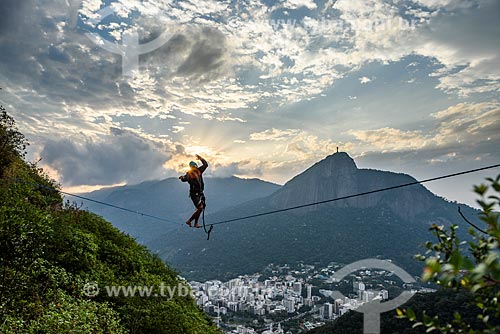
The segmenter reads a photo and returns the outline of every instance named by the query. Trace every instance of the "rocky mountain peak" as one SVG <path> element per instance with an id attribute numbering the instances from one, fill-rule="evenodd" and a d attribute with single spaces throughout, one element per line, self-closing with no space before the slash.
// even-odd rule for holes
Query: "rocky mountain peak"
<path id="1" fill-rule="evenodd" d="M 346 168 L 357 169 L 357 167 L 355 161 L 350 157 L 348 153 L 344 152 L 338 152 L 328 156 L 323 160 L 318 163 L 321 164 L 321 163 L 325 164 L 329 163 L 338 167 L 342 167 Z"/>
<path id="2" fill-rule="evenodd" d="M 305 171 L 288 182 L 287 182 L 285 186 L 292 186 L 298 182 L 300 183 L 305 182 L 309 183 L 312 182 L 323 182 L 320 180 L 327 178 L 334 178 L 338 179 L 347 177 L 351 174 L 355 173 L 358 169 L 353 159 L 345 152 L 338 152 L 328 156 L 315 164 Z"/>
<path id="3" fill-rule="evenodd" d="M 376 170 L 358 169 L 354 160 L 346 152 L 338 152 L 328 156 L 291 180 L 271 196 L 271 203 L 280 208 L 306 204 L 355 194 L 412 182 L 416 180 L 408 175 Z M 376 207 L 381 205 L 397 209 L 397 214 L 403 216 L 414 215 L 424 211 L 434 196 L 422 186 L 413 187 L 385 193 L 376 194 L 339 201 L 331 205 L 338 207 L 350 207 L 359 208 Z M 405 208 L 403 212 L 398 209 Z M 309 209 L 315 210 L 315 206 Z"/>
<path id="4" fill-rule="evenodd" d="M 355 173 L 358 169 L 355 162 L 347 153 L 343 152 L 337 152 L 327 157 L 312 167 L 317 172 L 323 173 L 327 177 L 336 175 L 340 177 L 343 175 L 346 176 L 351 173 Z"/>

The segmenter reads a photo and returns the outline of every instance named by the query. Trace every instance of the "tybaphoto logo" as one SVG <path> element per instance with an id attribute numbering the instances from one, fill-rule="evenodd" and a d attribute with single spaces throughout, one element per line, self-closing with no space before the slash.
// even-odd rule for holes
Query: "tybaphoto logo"
<path id="1" fill-rule="evenodd" d="M 364 334 L 379 334 L 381 329 L 380 326 L 380 314 L 394 309 L 404 304 L 412 298 L 414 293 L 408 291 L 404 291 L 397 297 L 386 302 L 382 303 L 377 299 L 363 305 L 354 310 L 364 314 Z M 338 282 L 345 278 L 349 274 L 368 268 L 373 269 L 381 269 L 393 273 L 401 279 L 405 283 L 416 283 L 415 279 L 403 269 L 388 261 L 376 259 L 367 259 L 351 263 L 335 273 L 332 278 Z M 337 299 L 345 299 L 345 297 L 340 291 L 334 291 L 332 294 L 332 298 Z"/>
<path id="2" fill-rule="evenodd" d="M 160 36 L 153 40 L 144 44 L 140 44 L 139 33 L 137 27 L 133 27 L 121 34 L 121 44 L 115 43 L 102 38 L 99 34 L 92 32 L 86 33 L 86 36 L 97 45 L 101 48 L 112 53 L 122 55 L 122 75 L 132 77 L 139 69 L 139 56 L 149 53 L 156 50 L 161 47 L 171 38 L 172 34 L 164 31 Z M 119 11 L 122 12 L 128 9 L 121 5 L 115 5 L 106 7 L 97 12 L 97 18 L 88 21 L 95 26 L 96 26 L 109 16 L 115 14 Z"/>
<path id="3" fill-rule="evenodd" d="M 88 297 L 96 297 L 99 293 L 99 287 L 97 283 L 95 282 L 89 282 L 85 284 L 83 288 L 83 294 Z"/>

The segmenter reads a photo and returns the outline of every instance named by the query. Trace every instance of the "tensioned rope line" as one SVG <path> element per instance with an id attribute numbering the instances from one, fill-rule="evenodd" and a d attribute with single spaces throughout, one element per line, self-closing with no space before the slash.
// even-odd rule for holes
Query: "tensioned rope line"
<path id="1" fill-rule="evenodd" d="M 53 192 L 57 192 L 65 195 L 77 198 L 98 204 L 106 206 L 131 213 L 158 220 L 170 223 L 177 224 L 176 222 L 166 219 L 149 214 L 119 206 L 101 201 L 74 194 L 67 192 L 51 187 L 46 186 L 32 182 L 27 181 L 17 178 L 13 178 L 11 179 L 17 182 L 31 185 L 41 189 L 45 189 Z"/>
<path id="2" fill-rule="evenodd" d="M 403 184 L 345 196 L 305 204 L 251 215 L 225 220 L 214 223 L 208 225 L 214 226 L 242 220 L 264 216 L 298 209 L 348 199 L 391 190 L 430 182 L 468 174 L 486 170 L 500 167 L 500 164 L 492 165 L 441 176 Z M 51 187 L 46 186 L 16 178 L 12 178 L 13 181 L 32 185 L 42 189 L 48 190 L 95 203 L 146 217 L 170 223 L 178 224 L 176 222 L 153 215 L 130 209 L 101 201 L 70 193 Z"/>
<path id="3" fill-rule="evenodd" d="M 247 216 L 231 219 L 220 221 L 209 225 L 218 225 L 253 218 L 279 213 L 321 204 L 329 203 L 338 201 L 367 195 L 391 190 L 406 187 L 430 182 L 440 180 L 472 173 L 486 170 L 500 167 L 500 164 L 493 165 L 484 167 L 460 172 L 441 176 L 422 180 L 379 189 L 355 194 L 344 196 L 326 200 L 285 208 Z"/>

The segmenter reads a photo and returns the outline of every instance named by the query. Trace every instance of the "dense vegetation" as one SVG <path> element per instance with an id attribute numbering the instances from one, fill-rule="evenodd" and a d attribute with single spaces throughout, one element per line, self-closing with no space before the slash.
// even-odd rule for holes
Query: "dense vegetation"
<path id="1" fill-rule="evenodd" d="M 405 305 L 411 308 L 417 313 L 421 313 L 425 311 L 429 316 L 434 316 L 438 315 L 443 322 L 451 322 L 454 318 L 454 314 L 458 312 L 463 315 L 464 319 L 477 328 L 485 328 L 477 316 L 481 311 L 471 303 L 473 299 L 471 295 L 466 293 L 456 293 L 452 291 L 441 290 L 436 293 L 424 294 L 419 294 L 415 296 Z M 331 323 L 311 331 L 308 333 L 315 334 L 359 334 L 363 333 L 363 314 L 355 312 L 350 312 Z M 381 315 L 381 334 L 425 334 L 427 329 L 422 327 L 412 328 L 412 323 L 406 319 L 398 319 L 394 310 Z M 492 323 L 496 321 L 492 319 Z M 496 323 L 500 323 L 497 319 Z"/>
<path id="2" fill-rule="evenodd" d="M 389 258 L 410 273 L 419 276 L 424 265 L 414 260 L 414 255 L 420 251 L 422 246 L 429 237 L 428 229 L 430 225 L 429 221 L 450 221 L 459 216 L 455 205 L 447 203 L 440 207 L 430 208 L 428 212 L 411 220 L 405 220 L 397 216 L 388 207 L 369 208 L 363 209 L 330 207 L 326 205 L 320 209 L 312 211 L 299 210 L 295 213 L 283 213 L 230 224 L 215 226 L 210 242 L 206 242 L 206 237 L 202 234 L 197 234 L 182 230 L 171 236 L 166 235 L 147 246 L 180 269 L 187 278 L 196 280 L 217 279 L 230 279 L 242 274 L 250 274 L 262 271 L 271 261 L 278 264 L 296 264 L 300 262 L 324 266 L 333 261 L 348 263 L 361 259 L 374 257 Z M 220 221 L 229 217 L 236 217 L 265 211 L 272 208 L 246 203 L 246 211 L 234 211 L 232 215 L 216 214 L 207 216 L 207 223 Z M 472 209 L 464 208 L 470 218 L 475 213 Z M 174 248 L 174 238 L 182 239 Z M 198 256 L 188 256 L 194 252 Z"/>
<path id="3" fill-rule="evenodd" d="M 172 286 L 185 285 L 184 281 L 158 258 L 100 217 L 63 202 L 59 193 L 35 184 L 51 187 L 58 187 L 39 168 L 23 161 L 25 139 L 16 128 L 13 120 L 2 108 L 0 123 L 0 333 L 196 333 L 203 334 L 218 333 L 211 320 L 198 309 L 190 296 L 169 298 L 139 297 L 108 297 L 103 287 L 112 285 L 127 286 Z M 91 298 L 84 293 L 84 287 L 87 282 L 96 282 L 101 289 L 101 293 Z"/>

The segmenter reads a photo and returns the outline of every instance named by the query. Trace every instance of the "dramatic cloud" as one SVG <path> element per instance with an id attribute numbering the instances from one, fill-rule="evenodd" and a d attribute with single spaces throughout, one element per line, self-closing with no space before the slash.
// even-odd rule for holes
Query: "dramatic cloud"
<path id="1" fill-rule="evenodd" d="M 212 166 L 214 171 L 209 172 L 209 175 L 216 177 L 224 177 L 237 176 L 244 177 L 248 176 L 257 177 L 262 177 L 262 164 L 256 161 L 248 160 L 242 160 L 244 161 L 234 162 L 224 165 L 216 164 Z"/>
<path id="2" fill-rule="evenodd" d="M 293 129 L 281 130 L 274 128 L 270 129 L 269 129 L 262 132 L 254 133 L 250 134 L 250 140 L 259 141 L 268 141 L 266 140 L 275 141 L 283 141 L 288 140 L 293 136 L 299 133 L 301 131 L 299 130 Z"/>
<path id="3" fill-rule="evenodd" d="M 475 104 L 461 103 L 431 115 L 437 122 L 435 129 L 430 129 L 425 133 L 421 131 L 403 130 L 391 128 L 386 128 L 364 131 L 352 131 L 351 134 L 358 140 L 362 141 L 365 147 L 371 147 L 383 153 L 390 152 L 416 152 L 420 155 L 427 156 L 427 162 L 434 162 L 453 159 L 479 159 L 483 156 L 493 157 L 498 151 L 497 145 L 500 141 L 500 103 L 481 103 Z"/>
<path id="4" fill-rule="evenodd" d="M 194 76 L 192 75 L 202 76 L 208 73 L 217 72 L 224 65 L 226 53 L 225 46 L 226 42 L 223 34 L 216 30 L 207 29 L 203 29 L 201 33 L 203 37 L 193 45 L 189 54 L 185 61 L 181 64 L 177 70 L 177 74 L 181 75 Z M 205 79 L 210 81 L 211 77 Z"/>
<path id="5" fill-rule="evenodd" d="M 213 175 L 247 175 L 282 182 L 339 147 L 362 159 L 401 161 L 438 165 L 460 157 L 474 161 L 498 154 L 498 101 L 500 89 L 500 27 L 498 18 L 500 3 L 496 0 L 363 0 L 359 1 L 343 0 L 218 1 L 58 0 L 23 1 L 1 0 L 0 5 L 0 63 L 1 101 L 16 118 L 21 128 L 33 142 L 31 154 L 38 157 L 67 185 L 89 185 L 139 181 L 145 178 L 158 178 L 181 170 L 196 152 L 211 158 Z M 162 46 L 139 56 L 137 71 L 123 75 L 123 57 L 101 48 L 105 40 L 123 48 L 126 34 L 136 34 L 141 45 L 167 36 Z M 97 34 L 101 41 L 96 44 L 87 37 L 87 33 Z M 133 162 L 125 163 L 127 156 L 134 156 Z"/>
<path id="6" fill-rule="evenodd" d="M 420 131 L 404 131 L 397 129 L 385 127 L 380 129 L 364 131 L 352 131 L 351 134 L 361 141 L 372 145 L 383 152 L 388 151 L 415 149 L 421 148 L 425 146 L 427 141 Z"/>
<path id="7" fill-rule="evenodd" d="M 498 46 L 500 42 L 500 27 L 498 23 L 498 14 L 500 10 L 500 2 L 491 0 L 486 0 L 479 3 L 475 9 L 461 9 L 453 15 L 437 15 L 421 33 L 422 38 L 421 45 L 415 49 L 420 54 L 437 59 L 444 66 L 434 74 L 441 79 L 438 88 L 448 92 L 457 92 L 465 96 L 473 93 L 500 92 L 500 56 L 498 52 Z M 462 27 L 457 30 L 457 26 Z"/>
<path id="8" fill-rule="evenodd" d="M 173 156 L 168 147 L 159 143 L 152 142 L 124 130 L 112 128 L 109 136 L 102 138 L 98 141 L 87 139 L 83 141 L 70 139 L 48 140 L 41 154 L 44 159 L 44 163 L 49 165 L 60 177 L 62 183 L 69 186 L 82 185 L 97 185 L 114 184 L 124 182 L 137 182 L 153 178 L 165 173 L 161 170 L 162 165 Z"/>

